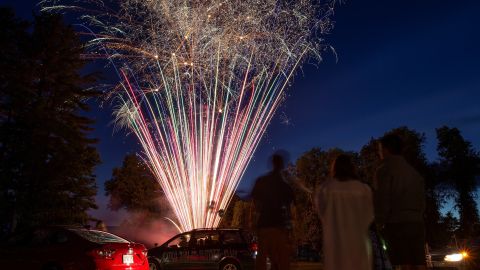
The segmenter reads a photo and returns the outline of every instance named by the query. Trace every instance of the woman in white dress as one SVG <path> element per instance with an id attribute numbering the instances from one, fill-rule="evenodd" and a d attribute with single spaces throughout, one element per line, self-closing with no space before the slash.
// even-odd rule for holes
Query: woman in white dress
<path id="1" fill-rule="evenodd" d="M 315 199 L 319 215 L 323 225 L 323 234 L 324 270 L 372 270 L 372 254 L 368 231 L 370 225 L 373 221 L 374 216 L 373 209 L 372 193 L 369 186 L 359 181 L 357 176 L 355 167 L 351 159 L 348 155 L 340 155 L 336 159 L 331 168 L 330 175 L 330 179 L 320 186 L 315 195 Z"/>

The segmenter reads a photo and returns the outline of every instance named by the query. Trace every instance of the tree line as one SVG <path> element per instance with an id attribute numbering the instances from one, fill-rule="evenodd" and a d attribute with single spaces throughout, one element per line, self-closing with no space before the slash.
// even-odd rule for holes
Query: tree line
<path id="1" fill-rule="evenodd" d="M 454 235 L 457 239 L 466 239 L 480 236 L 480 227 L 478 209 L 475 199 L 480 176 L 480 154 L 469 141 L 465 140 L 459 129 L 445 126 L 436 129 L 438 160 L 428 162 L 424 150 L 426 139 L 425 135 L 407 127 L 399 127 L 384 134 L 398 134 L 403 140 L 405 149 L 403 155 L 409 163 L 417 169 L 425 179 L 426 197 L 426 209 L 425 218 L 428 243 L 433 246 L 446 245 Z M 378 153 L 378 139 L 373 138 L 357 152 L 350 152 L 337 148 L 326 150 L 319 148 L 313 148 L 302 155 L 285 171 L 285 178 L 294 187 L 296 198 L 293 208 L 293 237 L 298 244 L 307 243 L 312 243 L 320 247 L 321 239 L 321 224 L 313 206 L 313 192 L 328 176 L 329 169 L 336 156 L 340 154 L 348 154 L 352 156 L 358 169 L 360 180 L 375 188 L 373 181 L 376 169 L 380 161 Z M 236 197 L 226 213 L 231 212 L 223 221 L 223 226 L 254 228 L 253 203 L 247 199 Z M 441 214 L 441 207 L 452 201 L 455 213 L 449 212 Z"/>
<path id="2" fill-rule="evenodd" d="M 98 96 L 99 92 L 91 87 L 98 77 L 94 74 L 82 72 L 87 62 L 80 57 L 84 50 L 81 40 L 70 26 L 65 25 L 60 15 L 34 15 L 33 22 L 18 19 L 10 8 L 0 8 L 0 98 L 0 214 L 0 223 L 3 234 L 30 226 L 45 224 L 58 224 L 85 223 L 91 218 L 86 211 L 97 207 L 94 199 L 97 189 L 94 168 L 101 162 L 95 145 L 97 140 L 89 137 L 93 120 L 85 116 L 85 111 L 89 110 L 86 100 Z"/>

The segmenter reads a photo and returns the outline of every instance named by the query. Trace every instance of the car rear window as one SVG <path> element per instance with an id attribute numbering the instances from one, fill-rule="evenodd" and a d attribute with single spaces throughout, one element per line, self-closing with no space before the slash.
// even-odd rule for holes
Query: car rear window
<path id="1" fill-rule="evenodd" d="M 246 241 L 248 243 L 254 242 L 255 240 L 254 236 L 249 232 L 247 231 L 242 231 L 241 234 L 245 242 Z"/>
<path id="2" fill-rule="evenodd" d="M 106 232 L 90 230 L 82 230 L 72 229 L 71 231 L 75 233 L 81 237 L 89 241 L 97 243 L 128 243 L 130 242 L 126 240 L 117 236 Z"/>
<path id="3" fill-rule="evenodd" d="M 226 231 L 224 232 L 223 233 L 223 243 L 226 244 L 240 244 L 244 243 L 244 242 L 239 232 L 240 231 Z"/>

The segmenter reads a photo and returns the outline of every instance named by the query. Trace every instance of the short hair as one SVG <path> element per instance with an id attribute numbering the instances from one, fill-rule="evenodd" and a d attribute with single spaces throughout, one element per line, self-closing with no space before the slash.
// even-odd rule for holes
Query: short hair
<path id="1" fill-rule="evenodd" d="M 350 179 L 358 179 L 358 174 L 357 176 L 356 168 L 350 156 L 345 154 L 339 154 L 334 161 L 333 165 L 331 169 L 331 173 L 332 177 L 333 177 L 340 181 L 346 181 Z"/>
<path id="2" fill-rule="evenodd" d="M 272 155 L 271 159 L 274 171 L 280 171 L 284 169 L 285 163 L 284 165 L 284 160 L 283 156 L 277 153 L 276 153 Z"/>
<path id="3" fill-rule="evenodd" d="M 285 165 L 289 163 L 290 157 L 290 153 L 289 155 L 288 151 L 281 149 L 277 150 L 276 150 L 269 159 L 269 164 L 274 171 L 282 171 L 285 167 Z"/>
<path id="4" fill-rule="evenodd" d="M 387 149 L 391 154 L 397 155 L 401 155 L 403 151 L 403 142 L 400 136 L 399 136 L 395 134 L 388 134 L 384 136 L 379 140 L 382 147 L 383 148 Z"/>

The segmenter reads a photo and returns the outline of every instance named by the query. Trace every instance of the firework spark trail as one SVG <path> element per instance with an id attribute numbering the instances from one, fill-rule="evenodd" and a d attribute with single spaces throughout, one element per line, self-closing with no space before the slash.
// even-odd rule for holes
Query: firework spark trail
<path id="1" fill-rule="evenodd" d="M 332 25 L 329 19 L 335 0 L 170 0 L 122 0 L 109 3 L 99 0 L 83 1 L 83 5 L 58 4 L 59 0 L 47 0 L 42 3 L 45 11 L 67 10 L 78 11 L 94 34 L 89 43 L 90 53 L 85 56 L 93 59 L 107 56 L 119 68 L 121 91 L 115 90 L 114 95 L 119 102 L 116 118 L 118 125 L 129 128 L 136 136 L 143 149 L 143 157 L 161 186 L 175 213 L 180 228 L 184 231 L 201 227 L 214 227 L 219 224 L 222 210 L 226 209 L 253 154 L 269 123 L 284 97 L 284 91 L 298 66 L 310 56 L 320 57 L 320 52 L 325 49 L 321 35 L 329 31 Z"/>

